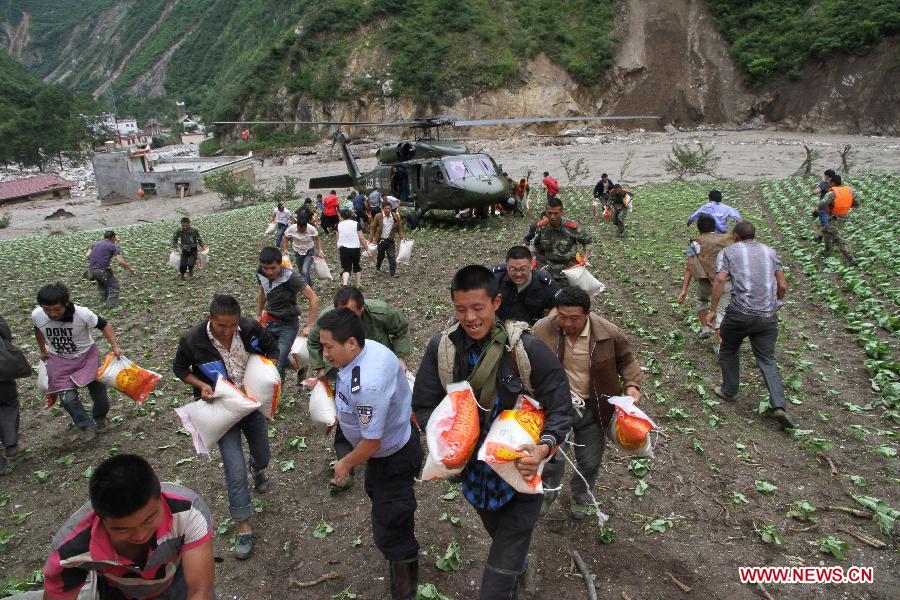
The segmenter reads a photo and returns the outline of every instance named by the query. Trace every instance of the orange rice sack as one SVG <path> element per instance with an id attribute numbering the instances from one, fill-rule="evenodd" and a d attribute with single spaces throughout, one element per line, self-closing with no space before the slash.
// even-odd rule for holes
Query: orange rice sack
<path id="1" fill-rule="evenodd" d="M 635 406 L 634 399 L 630 396 L 618 396 L 607 399 L 614 409 L 613 416 L 607 429 L 607 437 L 617 447 L 630 454 L 652 458 L 653 454 L 651 436 L 652 430 L 656 428 L 655 424 L 645 413 Z"/>
<path id="2" fill-rule="evenodd" d="M 267 358 L 257 354 L 251 354 L 245 372 L 243 382 L 246 395 L 261 404 L 259 411 L 265 415 L 267 419 L 272 420 L 277 410 L 280 398 L 282 382 L 275 363 Z"/>
<path id="3" fill-rule="evenodd" d="M 544 412 L 535 400 L 525 395 L 520 395 L 514 409 L 502 411 L 492 425 L 478 453 L 478 459 L 488 463 L 495 472 L 518 492 L 533 494 L 543 494 L 541 475 L 545 461 L 539 466 L 538 474 L 529 481 L 525 481 L 515 465 L 517 459 L 529 456 L 526 452 L 517 449 L 524 445 L 538 443 L 544 423 Z"/>
<path id="4" fill-rule="evenodd" d="M 479 435 L 479 416 L 474 391 L 466 381 L 447 385 L 447 394 L 433 412 L 426 427 L 426 436 L 428 451 L 421 479 L 426 480 L 447 478 L 460 473 L 473 454 Z"/>
<path id="5" fill-rule="evenodd" d="M 284 269 L 293 270 L 293 265 L 291 260 L 288 254 L 283 254 L 281 264 Z"/>
<path id="6" fill-rule="evenodd" d="M 114 388 L 136 401 L 140 403 L 144 402 L 161 378 L 160 374 L 141 368 L 126 357 L 116 358 L 113 353 L 108 353 L 98 371 L 97 380 L 106 385 Z"/>

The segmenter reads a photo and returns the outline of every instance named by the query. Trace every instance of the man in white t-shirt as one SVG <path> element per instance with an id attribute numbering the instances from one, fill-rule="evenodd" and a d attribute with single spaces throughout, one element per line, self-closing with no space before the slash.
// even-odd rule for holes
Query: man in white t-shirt
<path id="1" fill-rule="evenodd" d="M 99 352 L 92 336 L 92 329 L 100 330 L 109 343 L 112 351 L 117 357 L 123 356 L 111 325 L 104 319 L 89 309 L 71 302 L 68 289 L 61 283 L 43 286 L 36 295 L 39 306 L 34 309 L 31 315 L 42 360 L 46 360 L 49 385 L 48 394 L 53 401 L 61 394 L 61 405 L 69 414 L 85 441 L 94 440 L 97 431 L 105 430 L 109 403 L 106 385 L 96 380 L 99 363 Z M 88 414 L 79 398 L 79 388 L 87 387 L 93 402 L 92 415 Z"/>
<path id="2" fill-rule="evenodd" d="M 289 241 L 294 252 L 296 263 L 302 277 L 306 284 L 310 285 L 310 270 L 315 256 L 324 257 L 318 230 L 307 221 L 305 212 L 299 216 L 296 224 L 289 226 L 285 232 L 281 247 L 283 253 L 287 252 Z"/>
<path id="3" fill-rule="evenodd" d="M 275 247 L 280 248 L 283 236 L 285 232 L 291 224 L 292 212 L 286 208 L 284 202 L 279 202 L 276 209 L 273 213 L 272 222 L 276 224 L 275 241 Z"/>

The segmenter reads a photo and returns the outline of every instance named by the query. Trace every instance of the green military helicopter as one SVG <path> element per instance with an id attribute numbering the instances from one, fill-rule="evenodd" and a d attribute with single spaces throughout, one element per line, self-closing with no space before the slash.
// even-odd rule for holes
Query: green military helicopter
<path id="1" fill-rule="evenodd" d="M 217 122 L 216 125 L 298 125 L 348 127 L 360 126 L 409 128 L 417 132 L 414 139 L 383 146 L 376 151 L 378 165 L 370 171 L 361 172 L 349 147 L 349 138 L 339 129 L 331 136 L 335 143 L 339 143 L 347 169 L 345 174 L 310 178 L 309 189 L 352 188 L 368 194 L 377 187 L 383 194 L 396 196 L 404 206 L 414 209 L 406 218 L 408 226 L 415 228 L 425 213 L 433 209 L 460 211 L 471 209 L 476 215 L 483 216 L 489 213 L 488 207 L 505 202 L 513 193 L 500 165 L 488 154 L 474 151 L 462 141 L 440 138 L 441 127 L 493 126 L 586 121 L 659 119 L 655 116 L 585 116 L 581 117 L 546 117 L 499 119 L 459 120 L 448 117 L 434 117 L 391 122 L 339 121 L 257 121 Z"/>

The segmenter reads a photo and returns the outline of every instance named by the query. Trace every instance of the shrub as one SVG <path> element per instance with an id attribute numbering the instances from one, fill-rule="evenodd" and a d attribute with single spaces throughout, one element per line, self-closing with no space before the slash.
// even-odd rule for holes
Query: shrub
<path id="1" fill-rule="evenodd" d="M 705 174 L 714 178 L 718 177 L 715 173 L 715 169 L 720 160 L 713 148 L 706 148 L 701 142 L 697 151 L 686 144 L 682 146 L 676 143 L 672 147 L 672 154 L 664 160 L 664 168 L 666 172 L 674 176 L 674 180 L 682 180 L 686 176 Z"/>

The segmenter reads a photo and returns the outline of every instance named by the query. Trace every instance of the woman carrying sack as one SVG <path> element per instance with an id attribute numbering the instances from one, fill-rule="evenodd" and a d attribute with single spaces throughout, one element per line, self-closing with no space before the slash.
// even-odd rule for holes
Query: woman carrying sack
<path id="1" fill-rule="evenodd" d="M 343 220 L 337 225 L 337 244 L 341 267 L 341 277 L 343 285 L 348 285 L 351 272 L 355 275 L 357 288 L 361 286 L 361 272 L 360 259 L 363 248 L 368 256 L 368 251 L 361 224 L 351 210 L 345 209 L 339 212 Z"/>

